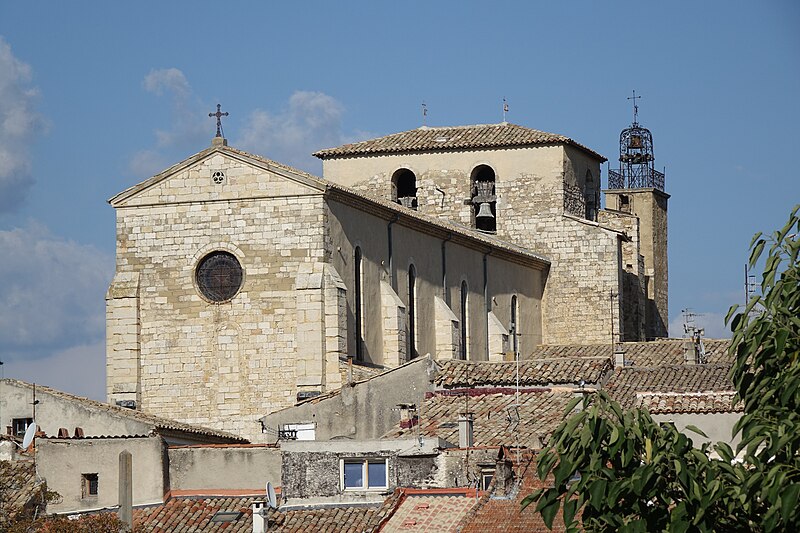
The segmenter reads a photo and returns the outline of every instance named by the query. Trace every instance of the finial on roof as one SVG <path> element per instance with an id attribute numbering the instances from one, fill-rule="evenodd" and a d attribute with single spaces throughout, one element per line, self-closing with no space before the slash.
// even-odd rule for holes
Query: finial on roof
<path id="1" fill-rule="evenodd" d="M 503 124 L 507 124 L 506 115 L 508 113 L 509 109 L 508 103 L 505 97 L 503 97 Z"/>
<path id="2" fill-rule="evenodd" d="M 426 127 L 427 107 L 426 103 L 423 101 L 421 105 L 422 111 L 422 128 Z"/>
<path id="3" fill-rule="evenodd" d="M 633 112 L 634 110 L 633 127 L 638 126 L 638 106 L 636 102 L 637 99 L 641 99 L 641 96 L 636 96 L 635 91 L 634 89 L 632 93 L 632 97 L 627 97 L 628 100 L 633 100 Z"/>
<path id="4" fill-rule="evenodd" d="M 217 104 L 217 109 L 216 113 L 209 113 L 209 117 L 216 117 L 216 134 L 214 139 L 211 145 L 227 145 L 222 133 L 222 128 L 221 117 L 225 116 L 225 117 L 229 116 L 229 112 L 221 112 L 221 104 Z M 222 139 L 221 141 L 217 141 L 217 139 Z"/>

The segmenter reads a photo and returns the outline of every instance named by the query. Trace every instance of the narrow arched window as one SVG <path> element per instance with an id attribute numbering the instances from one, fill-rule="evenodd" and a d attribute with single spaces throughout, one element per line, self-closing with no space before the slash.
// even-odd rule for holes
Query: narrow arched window
<path id="1" fill-rule="evenodd" d="M 474 227 L 480 231 L 495 232 L 497 227 L 496 220 L 496 208 L 495 173 L 493 169 L 487 165 L 479 165 L 473 170 L 471 175 L 472 189 L 471 201 L 473 214 L 472 218 Z"/>
<path id="2" fill-rule="evenodd" d="M 518 339 L 518 300 L 516 295 L 513 295 L 511 299 L 511 316 L 510 333 L 512 336 L 512 346 L 516 359 L 519 350 Z"/>
<path id="3" fill-rule="evenodd" d="M 363 340 L 364 336 L 363 313 L 363 288 L 362 271 L 363 265 L 362 252 L 360 247 L 356 247 L 354 254 L 354 304 L 355 326 L 355 350 L 356 360 L 363 360 Z"/>
<path id="4" fill-rule="evenodd" d="M 408 311 L 407 315 L 408 321 L 408 349 L 407 358 L 410 360 L 417 356 L 416 335 L 416 279 L 417 277 L 415 265 L 411 264 L 408 273 Z"/>
<path id="5" fill-rule="evenodd" d="M 462 281 L 461 287 L 460 300 L 460 358 L 464 360 L 468 360 L 468 343 L 469 339 L 468 332 L 468 286 L 466 281 Z"/>
<path id="6" fill-rule="evenodd" d="M 409 169 L 402 168 L 396 171 L 392 177 L 392 188 L 395 202 L 399 203 L 405 207 L 413 209 L 417 209 L 417 196 L 416 175 Z"/>

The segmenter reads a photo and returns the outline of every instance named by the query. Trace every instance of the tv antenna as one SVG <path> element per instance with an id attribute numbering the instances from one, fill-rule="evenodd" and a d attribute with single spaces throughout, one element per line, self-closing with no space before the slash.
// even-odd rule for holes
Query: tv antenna
<path id="1" fill-rule="evenodd" d="M 503 97 L 503 123 L 507 123 L 506 116 L 509 110 L 509 106 L 507 101 L 505 97 Z"/>
<path id="2" fill-rule="evenodd" d="M 426 126 L 427 108 L 427 104 L 423 101 L 421 105 L 422 119 L 422 126 L 424 127 Z"/>

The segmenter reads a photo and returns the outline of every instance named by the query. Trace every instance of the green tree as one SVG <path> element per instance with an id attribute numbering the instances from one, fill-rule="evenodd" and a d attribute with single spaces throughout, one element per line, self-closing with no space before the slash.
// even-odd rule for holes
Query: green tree
<path id="1" fill-rule="evenodd" d="M 757 234 L 751 243 L 750 265 L 755 268 L 764 250 L 768 249 L 761 282 L 762 294 L 752 298 L 743 310 L 733 307 L 727 317 L 733 333 L 730 352 L 735 359 L 731 375 L 737 395 L 735 400 L 743 402 L 744 414 L 733 430 L 742 436 L 735 453 L 725 442 L 694 448 L 690 439 L 671 424 L 655 422 L 644 409 L 624 410 L 603 391 L 572 402 L 566 412 L 582 407 L 563 421 L 540 456 L 537 467 L 540 478 L 553 480 L 553 487 L 538 490 L 523 500 L 523 507 L 534 503 L 549 528 L 560 508 L 569 531 L 800 531 L 800 408 L 800 267 L 798 263 L 799 205 L 792 212 L 785 227 L 767 237 Z M 712 449 L 720 458 L 710 458 Z"/>

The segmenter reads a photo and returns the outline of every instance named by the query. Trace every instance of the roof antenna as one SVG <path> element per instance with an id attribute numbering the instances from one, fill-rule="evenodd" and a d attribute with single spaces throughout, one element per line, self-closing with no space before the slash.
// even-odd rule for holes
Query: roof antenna
<path id="1" fill-rule="evenodd" d="M 421 105 L 422 113 L 422 127 L 426 127 L 427 107 L 426 103 L 423 101 Z"/>
<path id="2" fill-rule="evenodd" d="M 509 109 L 508 103 L 505 97 L 503 97 L 503 124 L 507 124 L 506 115 L 508 113 Z"/>

